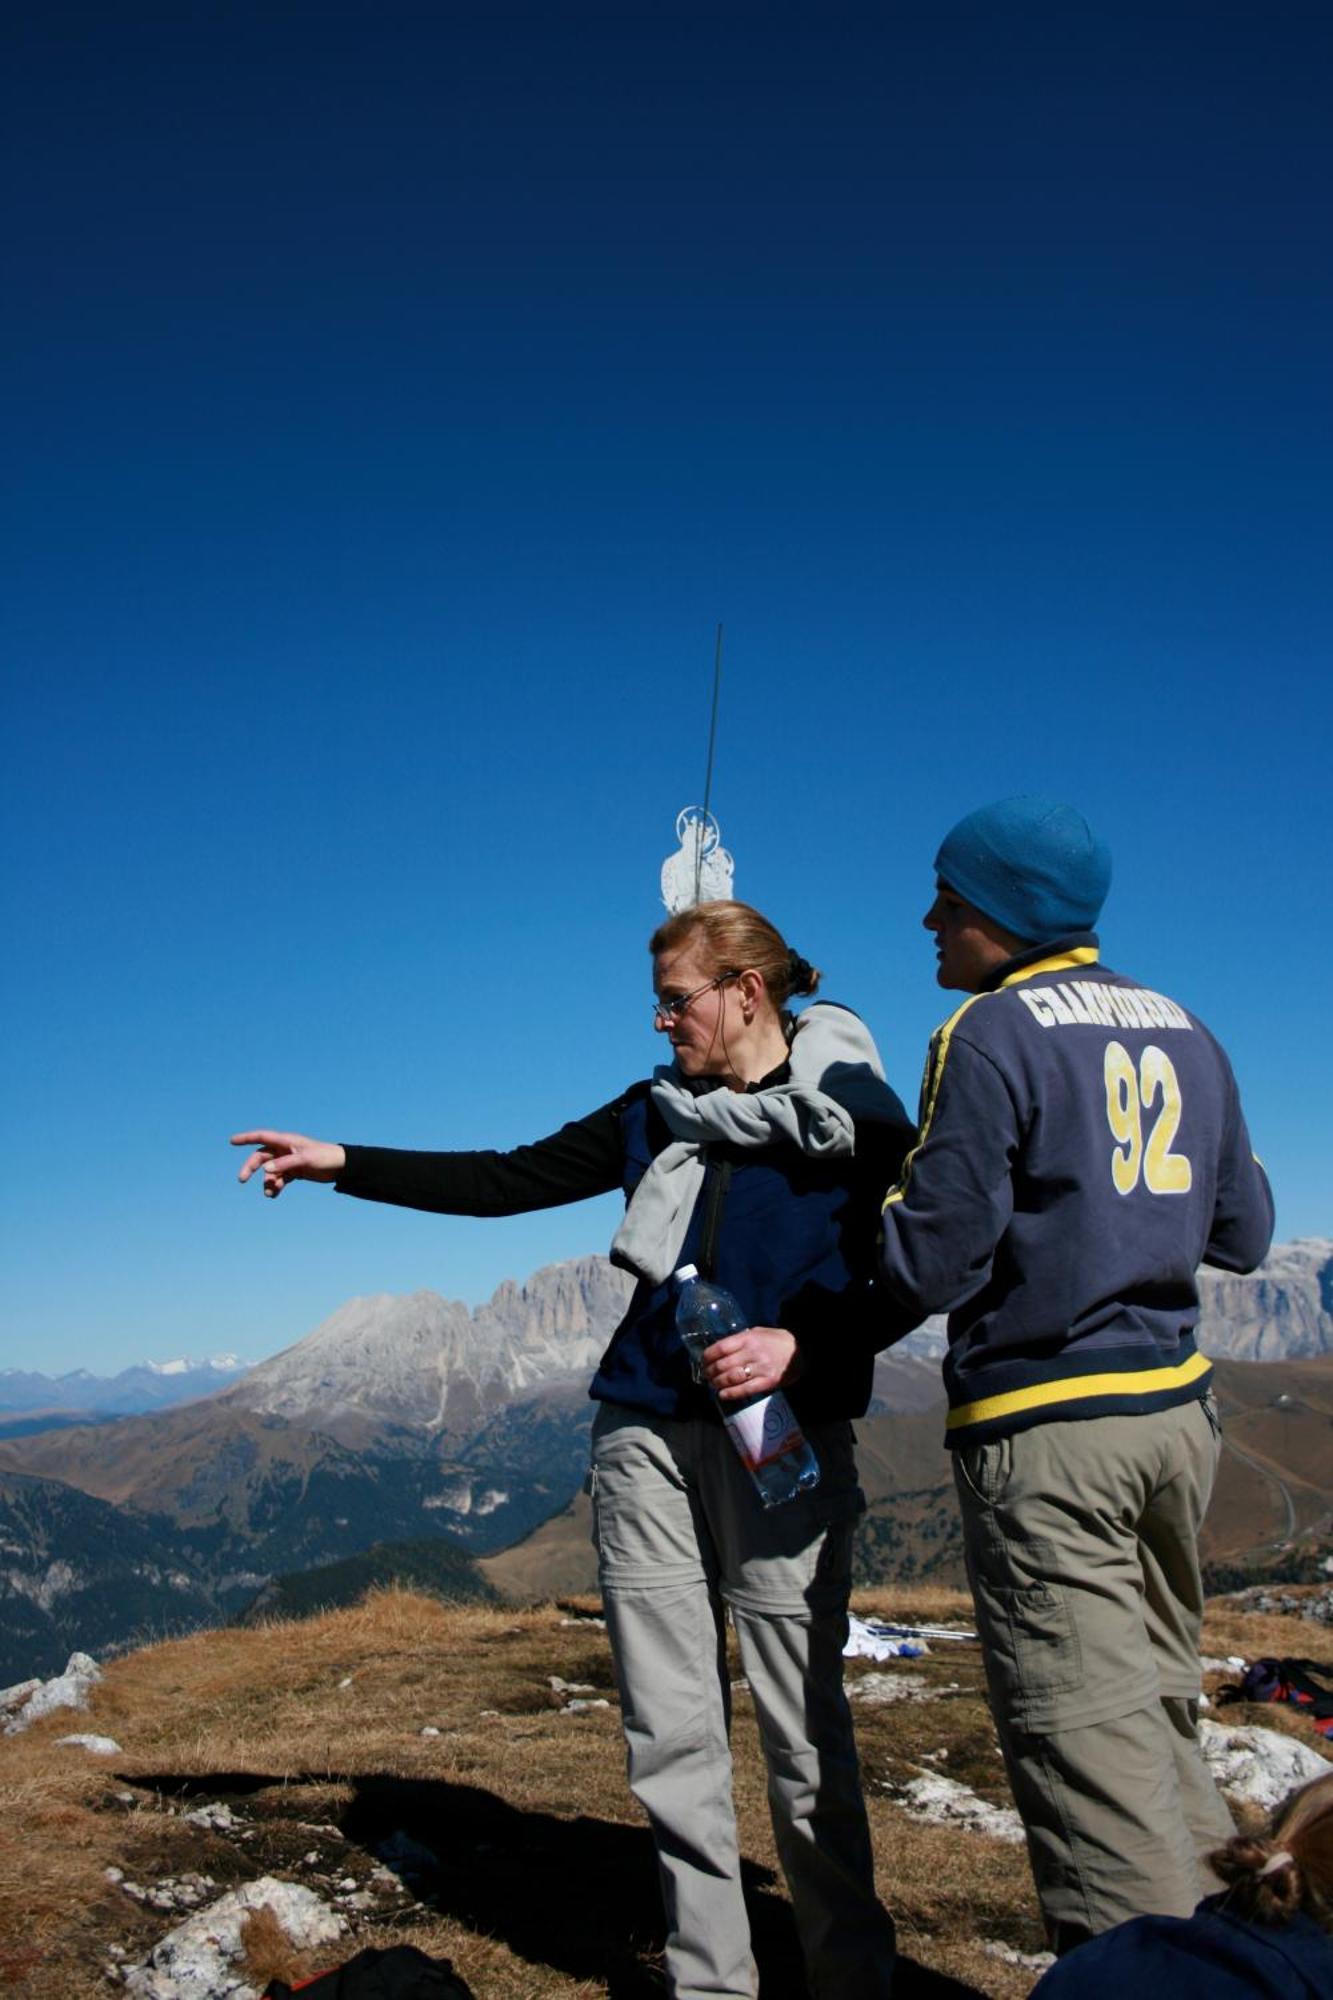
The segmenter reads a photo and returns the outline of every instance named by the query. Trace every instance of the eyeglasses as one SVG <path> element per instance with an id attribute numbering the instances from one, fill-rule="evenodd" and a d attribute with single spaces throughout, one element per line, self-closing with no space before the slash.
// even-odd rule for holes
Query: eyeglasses
<path id="1" fill-rule="evenodd" d="M 671 1025 L 679 1021 L 694 1002 L 706 992 L 718 988 L 740 976 L 739 970 L 730 970 L 714 977 L 689 993 L 664 1000 L 655 996 L 653 1003 L 653 1021 L 660 1019 Z"/>

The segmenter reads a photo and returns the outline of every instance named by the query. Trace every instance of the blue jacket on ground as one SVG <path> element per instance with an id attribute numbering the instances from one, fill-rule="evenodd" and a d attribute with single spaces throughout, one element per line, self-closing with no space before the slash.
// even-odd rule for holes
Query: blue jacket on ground
<path id="1" fill-rule="evenodd" d="M 1048 1971 L 1033 1990 L 1031 2000 L 1121 2000 L 1129 1993 L 1150 2000 L 1302 2000 L 1333 2000 L 1333 1938 L 1310 1917 L 1298 1914 L 1280 1926 L 1248 1922 L 1226 1910 L 1224 1894 L 1204 1901 L 1188 1920 L 1154 1915 L 1137 1918 L 1082 1944 Z"/>
<path id="2" fill-rule="evenodd" d="M 1211 1367 L 1195 1346 L 1198 1264 L 1246 1272 L 1262 1260 L 1271 1239 L 1274 1207 L 1265 1174 L 1253 1155 L 1227 1055 L 1199 1020 L 1175 1003 L 1100 964 L 1096 936 L 1086 933 L 1033 948 L 1008 961 L 944 1023 L 932 1039 L 922 1089 L 919 1139 L 884 1207 L 881 1265 L 895 1335 L 948 1308 L 950 1348 L 945 1363 L 949 1445 L 987 1441 L 1047 1420 L 1152 1411 L 1199 1397 Z"/>

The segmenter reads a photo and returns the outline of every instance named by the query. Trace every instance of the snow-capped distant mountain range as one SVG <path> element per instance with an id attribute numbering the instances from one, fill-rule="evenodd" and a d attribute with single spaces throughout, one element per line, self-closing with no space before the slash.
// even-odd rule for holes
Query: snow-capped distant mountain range
<path id="1" fill-rule="evenodd" d="M 212 1394 L 246 1371 L 251 1365 L 234 1354 L 220 1354 L 200 1363 L 188 1358 L 138 1364 L 105 1378 L 82 1368 L 57 1377 L 20 1369 L 0 1369 L 0 1418 L 54 1412 L 93 1417 L 105 1417 L 144 1414 Z"/>

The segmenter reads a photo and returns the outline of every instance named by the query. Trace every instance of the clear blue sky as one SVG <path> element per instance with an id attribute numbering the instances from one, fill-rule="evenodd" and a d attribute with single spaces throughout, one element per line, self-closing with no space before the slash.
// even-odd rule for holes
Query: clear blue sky
<path id="1" fill-rule="evenodd" d="M 963 810 L 1016 789 L 1075 798 L 1114 847 L 1105 957 L 1200 1011 L 1230 1047 L 1286 1236 L 1333 1232 L 1330 868 L 1331 21 L 1321 6 L 746 6 L 60 5 L 12 18 L 3 59 L 5 532 L 5 1232 L 0 1365 L 97 1368 L 231 1347 L 255 1359 L 300 1336 L 352 1293 L 428 1286 L 472 1302 L 547 1261 L 606 1246 L 612 1202 L 497 1223 L 412 1217 L 298 1187 L 274 1205 L 235 1185 L 226 1134 L 252 1122 L 401 1145 L 513 1144 L 599 1104 L 654 1062 L 647 941 L 676 811 L 702 792 L 715 621 L 727 634 L 714 798 L 738 883 L 873 1023 L 894 1082 L 912 1100 L 929 1031 L 947 1007 L 920 924 L 939 836 Z"/>

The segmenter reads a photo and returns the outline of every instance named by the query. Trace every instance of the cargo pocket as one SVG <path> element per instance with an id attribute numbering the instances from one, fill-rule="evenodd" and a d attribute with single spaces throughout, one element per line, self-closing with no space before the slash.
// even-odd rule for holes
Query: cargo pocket
<path id="1" fill-rule="evenodd" d="M 1008 1716 L 1020 1724 L 1050 1726 L 1049 1709 L 1056 1698 L 1078 1689 L 1084 1680 L 1081 1645 L 1066 1593 L 1061 1586 L 1044 1581 L 1018 1582 L 1002 1551 L 991 1550 L 991 1562 L 972 1578 L 992 1689 Z M 1024 1554 L 1040 1558 L 1041 1545 L 1027 1543 Z"/>

